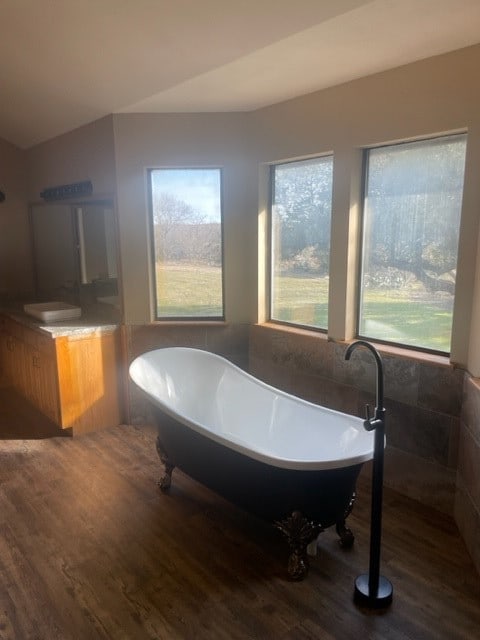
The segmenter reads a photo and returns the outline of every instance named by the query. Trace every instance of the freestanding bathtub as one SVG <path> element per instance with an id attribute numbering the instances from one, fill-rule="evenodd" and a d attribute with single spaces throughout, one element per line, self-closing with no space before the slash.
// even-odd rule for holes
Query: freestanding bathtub
<path id="1" fill-rule="evenodd" d="M 166 472 L 158 484 L 164 492 L 170 487 L 172 470 L 177 466 L 190 476 L 251 513 L 271 521 L 287 538 L 291 550 L 288 565 L 290 579 L 303 579 L 308 567 L 306 548 L 326 528 L 335 524 L 342 546 L 350 546 L 355 538 L 345 522 L 353 506 L 356 481 L 363 463 L 373 457 L 373 433 L 365 430 L 361 419 L 318 406 L 276 389 L 256 379 L 220 356 L 198 349 L 175 347 L 150 351 L 136 358 L 129 368 L 130 377 L 153 404 L 158 427 L 157 450 Z"/>

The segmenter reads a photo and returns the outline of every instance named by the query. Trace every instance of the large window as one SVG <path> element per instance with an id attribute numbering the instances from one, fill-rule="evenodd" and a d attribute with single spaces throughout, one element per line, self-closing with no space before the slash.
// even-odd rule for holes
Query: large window
<path id="1" fill-rule="evenodd" d="M 363 247 L 359 325 L 359 336 L 429 350 L 449 353 L 450 345 L 465 159 L 466 135 L 453 135 L 445 137 L 372 149 L 367 152 L 363 231 Z"/>
<path id="2" fill-rule="evenodd" d="M 196 168 L 192 169 L 152 169 L 149 173 L 149 180 L 153 228 L 156 311 L 158 319 L 223 319 L 223 302 L 221 169 L 212 168 Z"/>
<path id="3" fill-rule="evenodd" d="M 273 165 L 271 169 L 272 200 L 271 213 L 271 259 L 270 316 L 272 320 L 322 329 L 326 329 L 328 320 L 328 279 L 329 267 L 333 159 L 330 156 Z"/>

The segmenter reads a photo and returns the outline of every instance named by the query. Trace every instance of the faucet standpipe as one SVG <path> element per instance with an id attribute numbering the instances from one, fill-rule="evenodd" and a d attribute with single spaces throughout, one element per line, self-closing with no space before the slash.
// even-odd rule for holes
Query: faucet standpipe
<path id="1" fill-rule="evenodd" d="M 380 565 L 381 531 L 383 480 L 384 449 L 385 443 L 385 410 L 383 406 L 383 363 L 375 347 L 366 341 L 359 340 L 349 345 L 345 353 L 345 359 L 349 361 L 353 351 L 358 347 L 362 346 L 370 350 L 376 360 L 376 405 L 373 418 L 370 413 L 370 406 L 366 405 L 366 417 L 363 423 L 364 427 L 367 431 L 375 431 L 374 438 L 374 448 L 372 482 L 371 515 L 370 559 L 369 573 L 358 576 L 355 581 L 354 601 L 360 606 L 376 609 L 385 608 L 392 604 L 393 590 L 391 583 L 385 578 L 379 575 Z"/>

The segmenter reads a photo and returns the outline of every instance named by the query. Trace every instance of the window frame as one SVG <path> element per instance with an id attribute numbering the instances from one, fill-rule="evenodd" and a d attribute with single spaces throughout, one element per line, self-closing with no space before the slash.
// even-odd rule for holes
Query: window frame
<path id="1" fill-rule="evenodd" d="M 332 163 L 332 194 L 331 203 L 330 222 L 332 221 L 333 213 L 333 187 L 334 155 L 332 151 L 280 161 L 270 162 L 269 167 L 268 179 L 269 183 L 268 194 L 268 209 L 266 230 L 267 232 L 267 247 L 266 254 L 267 276 L 266 300 L 267 312 L 266 320 L 270 323 L 282 326 L 291 327 L 323 334 L 327 336 L 329 331 L 328 324 L 328 306 L 327 309 L 327 326 L 323 327 L 278 319 L 272 317 L 273 303 L 274 256 L 273 245 L 273 219 L 272 210 L 274 202 L 275 188 L 275 171 L 276 167 L 330 158 Z M 331 249 L 331 234 L 332 230 L 330 225 L 329 253 Z M 329 296 L 330 294 L 330 282 L 329 284 Z M 327 305 L 329 301 L 327 297 Z"/>
<path id="2" fill-rule="evenodd" d="M 468 131 L 460 130 L 432 135 L 369 146 L 363 149 L 361 185 L 360 198 L 360 221 L 358 232 L 358 245 L 356 285 L 356 306 L 355 337 L 382 345 L 423 354 L 451 358 L 451 353 L 456 297 L 456 292 L 454 293 L 452 309 L 452 321 L 450 331 L 450 350 L 446 351 L 382 339 L 375 336 L 368 336 L 360 332 L 360 324 L 364 290 L 363 283 L 363 272 L 366 219 L 366 200 L 369 175 L 369 159 L 371 151 L 414 143 L 428 142 L 458 136 L 464 136 L 466 146 L 468 142 Z M 463 201 L 465 181 L 466 157 L 465 155 L 464 178 L 462 193 L 462 202 L 460 207 L 459 228 L 459 238 L 457 246 L 456 264 L 458 264 L 463 211 Z M 457 281 L 455 278 L 455 286 Z"/>
<path id="3" fill-rule="evenodd" d="M 151 276 L 151 291 L 150 295 L 153 302 L 154 321 L 162 323 L 174 322 L 183 323 L 187 323 L 198 322 L 202 323 L 213 322 L 226 322 L 225 305 L 225 269 L 224 202 L 224 167 L 216 165 L 214 166 L 209 165 L 183 166 L 163 166 L 149 167 L 146 172 L 147 176 L 147 194 L 150 244 L 150 255 L 149 264 Z M 220 232 L 221 254 L 221 301 L 222 311 L 221 315 L 212 315 L 202 316 L 198 315 L 180 316 L 176 315 L 166 316 L 159 316 L 158 311 L 160 307 L 157 298 L 157 275 L 155 259 L 156 252 L 153 209 L 153 200 L 152 177 L 153 173 L 157 171 L 194 171 L 196 170 L 210 170 L 219 172 L 220 184 L 219 196 L 220 198 Z"/>

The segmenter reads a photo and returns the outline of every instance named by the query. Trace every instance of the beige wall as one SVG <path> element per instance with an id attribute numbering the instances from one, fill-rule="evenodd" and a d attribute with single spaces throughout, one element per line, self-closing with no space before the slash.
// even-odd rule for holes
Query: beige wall
<path id="1" fill-rule="evenodd" d="M 41 200 L 40 193 L 45 187 L 63 185 L 88 180 L 92 180 L 95 197 L 112 197 L 115 191 L 115 177 L 114 144 L 112 116 L 108 116 L 51 140 L 33 147 L 26 152 L 28 183 L 28 202 L 37 202 Z"/>
<path id="2" fill-rule="evenodd" d="M 225 311 L 227 322 L 248 322 L 256 319 L 256 250 L 257 168 L 248 155 L 250 132 L 250 117 L 245 114 L 208 114 L 186 115 L 123 114 L 114 116 L 115 146 L 117 177 L 117 205 L 120 237 L 125 320 L 127 324 L 142 324 L 153 319 L 153 298 L 150 294 L 151 274 L 147 189 L 147 169 L 158 167 L 186 167 L 209 166 L 223 168 L 224 249 L 225 260 L 224 271 L 226 296 Z"/>
<path id="3" fill-rule="evenodd" d="M 28 227 L 28 211 L 26 193 L 25 153 L 9 143 L 0 139 L 0 189 L 6 196 L 5 202 L 0 203 L 0 297 L 10 297 L 27 294 L 33 290 L 33 277 L 30 253 L 30 239 Z"/>
<path id="4" fill-rule="evenodd" d="M 256 160 L 266 163 L 314 154 L 334 152 L 334 180 L 330 288 L 330 336 L 341 339 L 353 337 L 354 321 L 354 287 L 356 279 L 354 252 L 347 256 L 347 248 L 352 246 L 358 213 L 359 184 L 361 168 L 361 149 L 375 145 L 450 132 L 468 130 L 468 142 L 463 211 L 459 256 L 452 350 L 452 360 L 463 365 L 469 364 L 475 375 L 480 375 L 480 350 L 475 346 L 475 353 L 468 354 L 480 205 L 480 191 L 478 177 L 480 170 L 480 84 L 476 80 L 480 66 L 480 45 L 446 55 L 432 58 L 315 93 L 258 111 L 253 116 Z"/>

